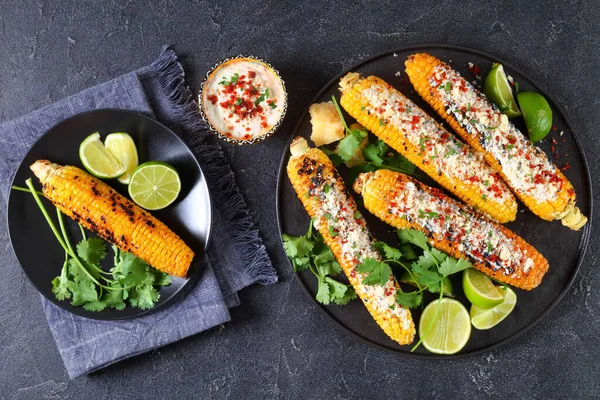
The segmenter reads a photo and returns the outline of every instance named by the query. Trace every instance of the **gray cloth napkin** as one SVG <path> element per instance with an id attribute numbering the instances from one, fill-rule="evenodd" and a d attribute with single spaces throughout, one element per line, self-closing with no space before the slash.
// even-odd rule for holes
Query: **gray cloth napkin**
<path id="1" fill-rule="evenodd" d="M 213 135 L 208 132 L 200 118 L 194 98 L 185 83 L 184 72 L 174 52 L 165 47 L 157 60 L 149 66 L 86 90 L 41 109 L 0 125 L 0 187 L 3 203 L 7 202 L 12 178 L 19 163 L 33 142 L 55 124 L 75 114 L 95 109 L 114 108 L 136 111 L 155 118 L 170 127 L 183 138 L 199 160 L 205 174 L 213 202 L 213 222 L 210 245 L 202 260 L 205 267 L 195 286 L 164 307 L 138 318 L 121 321 L 100 321 L 72 315 L 42 297 L 42 304 L 52 333 L 70 378 L 94 371 L 121 360 L 159 347 L 205 330 L 230 320 L 228 308 L 239 304 L 238 291 L 253 283 L 269 284 L 277 282 L 277 276 L 236 184 L 225 155 Z M 0 240 L 8 247 L 7 225 L 3 222 L 0 226 Z M 5 268 L 19 268 L 12 257 L 7 259 L 9 263 Z M 6 206 L 1 206 L 0 219 L 6 220 Z"/>

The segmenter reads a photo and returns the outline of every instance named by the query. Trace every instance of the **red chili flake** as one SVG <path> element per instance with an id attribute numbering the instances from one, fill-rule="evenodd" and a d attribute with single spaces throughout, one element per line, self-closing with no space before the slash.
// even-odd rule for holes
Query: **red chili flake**
<path id="1" fill-rule="evenodd" d="M 251 78 L 251 79 L 256 77 L 256 72 L 254 71 L 249 71 L 248 74 L 249 78 Z"/>
<path id="2" fill-rule="evenodd" d="M 554 138 L 551 139 L 552 144 L 556 145 L 558 143 L 556 139 Z"/>
<path id="3" fill-rule="evenodd" d="M 479 66 L 475 64 L 470 64 L 468 65 L 468 69 L 472 74 L 477 75 L 479 75 L 481 71 L 480 70 Z"/>
<path id="4" fill-rule="evenodd" d="M 253 137 L 249 134 L 245 134 L 243 137 L 243 140 L 248 140 L 252 138 Z"/>
<path id="5" fill-rule="evenodd" d="M 209 101 L 214 105 L 217 104 L 218 101 L 218 97 L 217 96 L 213 94 L 213 95 L 208 96 L 207 99 Z"/>
<path id="6" fill-rule="evenodd" d="M 562 168 L 561 166 L 561 170 L 564 171 L 565 171 L 571 168 L 571 165 L 567 162 Z"/>
<path id="7" fill-rule="evenodd" d="M 556 126 L 554 125 L 552 125 L 552 130 L 557 130 Z"/>
<path id="8" fill-rule="evenodd" d="M 517 138 L 513 135 L 509 135 L 507 138 L 507 139 L 511 145 L 512 145 L 516 144 L 517 140 Z"/>
<path id="9" fill-rule="evenodd" d="M 350 275 L 352 278 L 356 277 L 356 270 L 354 269 L 352 269 L 350 273 Z M 354 260 L 356 261 L 357 264 L 358 262 L 358 260 Z"/>
<path id="10" fill-rule="evenodd" d="M 555 153 L 556 148 L 555 147 L 553 144 L 551 147 L 551 152 L 554 153 Z"/>
<path id="11" fill-rule="evenodd" d="M 420 119 L 420 117 L 416 115 L 415 114 L 412 118 L 412 123 L 414 124 L 419 123 Z"/>
<path id="12" fill-rule="evenodd" d="M 569 188 L 567 191 L 570 196 L 572 196 L 576 193 L 575 192 L 573 188 Z"/>

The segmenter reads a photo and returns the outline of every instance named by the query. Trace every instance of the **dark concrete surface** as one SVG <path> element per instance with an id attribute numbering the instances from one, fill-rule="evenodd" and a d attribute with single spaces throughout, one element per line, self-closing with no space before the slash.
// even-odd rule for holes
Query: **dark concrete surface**
<path id="1" fill-rule="evenodd" d="M 590 0 L 546 2 L 476 1 L 422 1 L 414 2 L 288 1 L 215 3 L 203 1 L 113 1 L 0 0 L 0 121 L 5 121 L 151 62 L 165 43 L 172 45 L 184 59 L 190 85 L 196 90 L 206 70 L 220 59 L 240 53 L 264 57 L 280 70 L 290 93 L 288 118 L 276 136 L 252 147 L 227 147 L 238 179 L 281 278 L 277 286 L 249 288 L 241 293 L 242 305 L 232 311 L 231 323 L 110 367 L 93 375 L 69 381 L 45 320 L 37 292 L 20 271 L 4 237 L 0 275 L 0 399 L 239 398 L 587 398 L 600 397 L 600 298 L 597 248 L 600 243 L 597 223 L 592 230 L 592 238 L 580 274 L 561 303 L 538 325 L 512 343 L 484 355 L 451 361 L 418 361 L 375 350 L 345 335 L 321 314 L 294 279 L 279 243 L 275 211 L 275 188 L 280 157 L 295 122 L 316 92 L 336 73 L 365 57 L 393 47 L 423 43 L 446 43 L 468 46 L 494 54 L 520 67 L 562 104 L 578 129 L 594 177 L 599 176 L 599 132 L 600 3 Z"/>

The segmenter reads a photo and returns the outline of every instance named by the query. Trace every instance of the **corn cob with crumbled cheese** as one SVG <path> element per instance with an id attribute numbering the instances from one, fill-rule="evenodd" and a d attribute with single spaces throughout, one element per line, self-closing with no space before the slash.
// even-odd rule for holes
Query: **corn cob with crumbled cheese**
<path id="1" fill-rule="evenodd" d="M 433 246 L 457 258 L 468 258 L 476 269 L 501 282 L 523 289 L 530 290 L 538 286 L 548 268 L 548 261 L 529 244 L 505 227 L 475 213 L 469 208 L 445 195 L 438 190 L 427 186 L 403 174 L 387 170 L 378 171 L 361 174 L 354 183 L 354 190 L 362 195 L 365 207 L 383 221 L 399 229 L 410 228 L 424 232 Z"/>
<path id="2" fill-rule="evenodd" d="M 45 160 L 39 160 L 30 167 L 43 185 L 43 194 L 63 213 L 118 247 L 142 259 L 156 269 L 175 276 L 185 277 L 195 253 L 173 232 L 164 224 L 104 183 L 79 168 L 72 166 L 60 166 Z"/>
<path id="3" fill-rule="evenodd" d="M 355 202 L 347 191 L 343 182 L 329 158 L 320 150 L 316 148 L 309 149 L 305 139 L 296 138 L 291 147 L 292 156 L 287 166 L 287 172 L 293 187 L 308 213 L 314 220 L 314 225 L 322 235 L 360 298 L 377 323 L 389 337 L 400 344 L 408 344 L 412 342 L 415 334 L 415 327 L 409 310 L 396 304 L 395 300 L 398 284 L 391 274 L 386 285 L 365 285 L 361 283 L 365 276 L 356 270 L 356 266 L 366 258 L 374 258 L 380 260 L 380 256 L 373 246 L 371 235 L 362 216 L 357 212 Z"/>
<path id="4" fill-rule="evenodd" d="M 563 224 L 575 230 L 580 229 L 588 220 L 575 205 L 576 194 L 570 182 L 555 165 L 551 162 L 543 151 L 533 144 L 509 121 L 507 117 L 468 81 L 447 64 L 427 53 L 410 55 L 406 63 L 406 71 L 411 82 L 420 96 L 432 106 L 472 148 L 482 155 L 490 166 L 500 173 L 504 180 L 523 203 L 537 215 L 546 220 L 554 220 L 561 219 Z"/>
<path id="5" fill-rule="evenodd" d="M 416 165 L 441 185 L 461 199 L 501 223 L 513 221 L 516 217 L 517 205 L 516 200 L 498 173 L 492 170 L 479 155 L 448 132 L 416 105 L 398 91 L 379 78 L 372 76 L 363 79 L 357 73 L 349 73 L 340 81 L 341 98 L 340 103 L 351 116 L 381 139 Z"/>

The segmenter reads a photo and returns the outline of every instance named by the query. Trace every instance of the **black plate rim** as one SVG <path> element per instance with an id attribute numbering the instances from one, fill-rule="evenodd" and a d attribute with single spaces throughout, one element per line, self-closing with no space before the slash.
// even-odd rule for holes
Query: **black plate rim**
<path id="1" fill-rule="evenodd" d="M 35 289 L 49 301 L 63 310 L 79 317 L 95 320 L 110 321 L 114 321 L 134 319 L 153 312 L 173 302 L 182 293 L 189 289 L 188 285 L 196 283 L 197 277 L 202 271 L 199 268 L 194 275 L 186 277 L 186 282 L 164 302 L 159 304 L 152 308 L 145 310 L 140 310 L 137 314 L 128 316 L 107 317 L 101 312 L 94 314 L 83 314 L 64 308 L 60 302 L 46 295 L 30 277 L 24 270 L 12 244 L 12 238 L 8 214 L 13 197 L 10 189 L 6 207 L 7 217 L 6 221 L 8 236 L 13 254 L 17 260 L 24 274 Z M 15 185 L 15 179 L 24 161 L 38 142 L 50 132 L 62 124 L 86 115 L 103 112 L 114 112 L 131 115 L 148 120 L 152 123 L 159 125 L 171 134 L 174 138 L 180 142 L 192 157 L 200 173 L 201 178 L 206 182 L 206 177 L 195 155 L 186 143 L 171 129 L 157 120 L 149 116 L 136 111 L 114 108 L 102 108 L 79 113 L 64 119 L 52 126 L 36 139 L 15 169 L 11 183 L 11 187 Z M 207 250 L 212 234 L 213 211 L 211 195 L 208 187 L 205 183 L 207 196 L 209 213 L 208 218 L 209 221 L 207 235 L 203 245 L 203 254 Z"/>
<path id="2" fill-rule="evenodd" d="M 558 304 L 569 290 L 578 274 L 588 246 L 593 217 L 593 197 L 591 177 L 588 162 L 580 142 L 577 132 L 579 128 L 573 130 L 575 126 L 563 107 L 558 103 L 527 74 L 513 64 L 486 52 L 464 46 L 447 44 L 416 44 L 383 51 L 363 59 L 342 71 L 327 82 L 313 98 L 309 105 L 317 101 L 329 88 L 333 84 L 344 75 L 371 61 L 399 52 L 432 49 L 453 50 L 467 52 L 497 61 L 512 70 L 518 71 L 524 77 L 559 110 L 571 130 L 574 141 L 581 156 L 586 173 L 586 182 L 588 186 L 588 199 L 590 207 L 588 222 L 585 227 L 580 245 L 578 259 L 573 273 L 566 285 L 549 306 L 527 325 L 509 337 L 492 344 L 473 351 L 451 355 L 421 354 L 412 353 L 389 347 L 375 343 L 350 329 L 330 313 L 325 306 L 318 303 L 300 277 L 298 273 L 294 273 L 296 280 L 304 290 L 318 310 L 337 326 L 337 328 L 361 342 L 377 349 L 409 358 L 425 360 L 452 360 L 474 356 L 492 351 L 520 337 L 536 325 L 550 313 Z M 280 164 L 277 184 L 276 201 L 277 221 L 281 245 L 283 246 L 281 214 L 280 194 L 282 189 L 281 183 L 284 175 L 286 161 L 289 159 L 288 148 L 299 129 L 308 112 L 308 105 L 300 116 L 284 149 Z M 286 257 L 288 265 L 292 268 L 291 261 Z"/>

